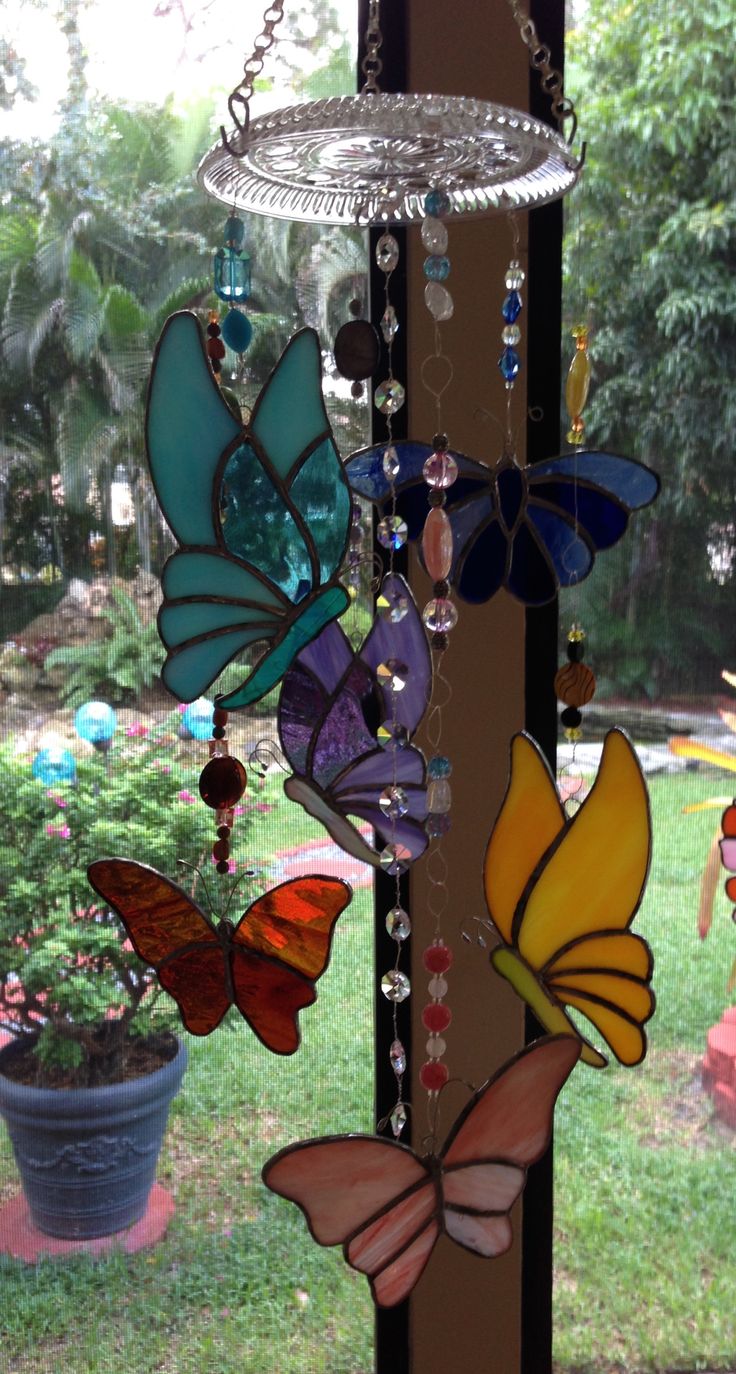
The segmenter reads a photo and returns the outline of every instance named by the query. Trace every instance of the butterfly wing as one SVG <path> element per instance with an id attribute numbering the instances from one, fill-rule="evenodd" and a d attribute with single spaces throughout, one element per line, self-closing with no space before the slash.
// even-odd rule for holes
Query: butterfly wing
<path id="1" fill-rule="evenodd" d="M 217 1027 L 231 1004 L 226 985 L 224 953 L 212 923 L 181 887 L 146 865 L 120 857 L 94 861 L 87 869 L 89 883 L 119 916 L 139 957 L 156 971 L 160 984 L 177 1002 L 184 1025 L 193 1035 L 206 1035 Z"/>
<path id="2" fill-rule="evenodd" d="M 580 1055 L 580 1044 L 568 1036 L 546 1037 L 523 1049 L 475 1094 L 458 1118 L 441 1151 L 442 1173 L 443 1220 L 447 1233 L 462 1246 L 488 1258 L 504 1252 L 511 1244 L 512 1234 L 508 1211 L 524 1186 L 527 1168 L 541 1157 L 549 1142 L 556 1098 Z"/>
<path id="3" fill-rule="evenodd" d="M 488 908 L 506 946 L 491 955 L 495 968 L 509 979 L 548 1029 L 581 1033 L 566 1014 L 565 1007 L 581 1012 L 594 1024 L 622 1064 L 635 1064 L 643 1058 L 647 1045 L 642 1027 L 654 1011 L 654 997 L 649 985 L 653 965 L 647 944 L 628 929 L 641 903 L 650 861 L 651 829 L 646 785 L 634 750 L 624 733 L 615 729 L 607 735 L 596 783 L 571 822 L 565 819 L 557 800 L 554 782 L 532 740 L 518 735 L 512 747 L 512 779 L 486 854 L 485 877 Z M 582 1036 L 584 1060 L 600 1068 L 605 1058 Z M 524 838 L 525 814 L 533 818 L 534 837 Z"/>
<path id="4" fill-rule="evenodd" d="M 314 984 L 327 967 L 335 923 L 353 896 L 348 884 L 338 879 L 311 875 L 285 882 L 254 901 L 237 926 L 231 941 L 231 971 L 236 1005 L 259 1039 L 274 1053 L 289 1054 L 295 1052 L 300 1042 L 297 1019 L 298 1011 L 316 1001 Z"/>
<path id="5" fill-rule="evenodd" d="M 368 1276 L 377 1305 L 390 1307 L 407 1297 L 423 1271 L 439 1232 L 437 1187 L 428 1169 L 407 1146 L 374 1136 L 341 1136 L 301 1142 L 281 1151 L 266 1162 L 261 1175 L 267 1187 L 297 1204 L 303 1212 L 313 1238 L 324 1247 L 341 1243 L 347 1263 Z"/>
<path id="6" fill-rule="evenodd" d="M 248 431 L 238 425 L 219 393 L 208 363 L 203 335 L 195 315 L 181 311 L 167 321 L 155 354 L 149 390 L 146 430 L 149 463 L 160 504 L 182 548 L 167 563 L 163 576 L 164 602 L 159 617 L 159 631 L 169 653 L 163 672 L 164 682 L 179 700 L 190 701 L 202 694 L 230 661 L 255 642 L 266 641 L 267 649 L 239 687 L 224 700 L 234 710 L 258 699 L 278 682 L 299 650 L 348 604 L 347 594 L 335 578 L 346 548 L 350 517 L 350 495 L 322 401 L 319 341 L 313 331 L 301 331 L 289 344 L 257 401 Z"/>
<path id="7" fill-rule="evenodd" d="M 379 721 L 393 718 L 409 734 L 416 728 L 427 706 L 431 689 L 431 658 L 422 622 L 408 587 L 401 577 L 390 574 L 383 582 L 382 593 L 392 606 L 400 603 L 404 613 L 397 622 L 378 617 L 357 655 L 340 626 L 331 624 L 304 651 L 285 678 L 279 703 L 278 726 L 282 747 L 295 775 L 285 782 L 285 792 L 323 824 L 337 844 L 355 857 L 377 866 L 380 855 L 349 819 L 352 815 L 368 822 L 381 836 L 400 845 L 410 861 L 427 846 L 425 766 L 422 754 L 411 745 L 401 749 L 379 746 L 376 731 Z M 390 691 L 379 687 L 375 670 L 382 661 L 399 657 L 407 666 L 406 685 L 392 703 Z M 407 814 L 392 823 L 378 805 L 381 793 L 395 782 L 407 792 Z"/>

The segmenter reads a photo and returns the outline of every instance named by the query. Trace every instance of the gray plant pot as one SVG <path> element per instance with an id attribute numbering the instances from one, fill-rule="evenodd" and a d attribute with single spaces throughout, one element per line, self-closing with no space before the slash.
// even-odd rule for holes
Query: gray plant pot
<path id="1" fill-rule="evenodd" d="M 176 1056 L 152 1074 L 108 1086 L 67 1090 L 42 1089 L 17 1083 L 4 1075 L 4 1065 L 26 1045 L 25 1037 L 0 1049 L 0 1113 L 6 1121 L 16 1161 L 34 1224 L 44 1233 L 57 1238 L 80 1240 L 113 1234 L 134 1224 L 145 1211 L 166 1126 L 170 1102 L 178 1092 L 187 1062 L 187 1047 L 179 1041 Z"/>

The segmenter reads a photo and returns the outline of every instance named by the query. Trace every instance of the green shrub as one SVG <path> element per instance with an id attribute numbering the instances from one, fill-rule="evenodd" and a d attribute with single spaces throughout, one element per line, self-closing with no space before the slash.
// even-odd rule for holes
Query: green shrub
<path id="1" fill-rule="evenodd" d="M 104 609 L 103 615 L 110 626 L 110 633 L 100 640 L 55 649 L 47 655 L 44 665 L 46 669 L 63 668 L 64 676 L 60 688 L 61 699 L 68 705 L 75 707 L 90 699 L 103 699 L 116 704 L 138 700 L 144 688 L 151 687 L 160 674 L 164 655 L 155 622 L 145 622 L 131 597 L 119 587 L 112 586 L 111 593 L 114 604 Z"/>

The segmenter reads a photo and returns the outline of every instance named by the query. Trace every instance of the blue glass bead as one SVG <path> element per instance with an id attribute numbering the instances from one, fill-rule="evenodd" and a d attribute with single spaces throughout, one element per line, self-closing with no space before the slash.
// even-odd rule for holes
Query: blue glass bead
<path id="1" fill-rule="evenodd" d="M 448 213 L 451 207 L 450 197 L 444 192 L 435 188 L 426 195 L 424 203 L 424 207 L 426 214 L 436 218 Z"/>
<path id="2" fill-rule="evenodd" d="M 448 277 L 450 270 L 450 260 L 445 256 L 430 255 L 425 260 L 423 266 L 424 275 L 430 280 L 437 281 L 443 281 Z"/>
<path id="3" fill-rule="evenodd" d="M 60 746 L 50 745 L 39 750 L 34 759 L 32 766 L 32 776 L 44 785 L 48 787 L 60 784 L 74 784 L 76 780 L 76 768 L 75 761 L 70 751 Z"/>
<path id="4" fill-rule="evenodd" d="M 241 353 L 247 349 L 252 339 L 253 329 L 251 322 L 245 314 L 236 309 L 230 309 L 222 322 L 221 329 L 221 336 L 226 345 L 234 352 Z"/>
<path id="5" fill-rule="evenodd" d="M 502 307 L 502 315 L 504 320 L 508 323 L 514 323 L 520 314 L 522 307 L 522 300 L 518 291 L 512 290 L 507 295 L 504 300 Z"/>
<path id="6" fill-rule="evenodd" d="M 519 373 L 520 365 L 520 357 L 514 348 L 506 347 L 498 360 L 498 365 L 502 375 L 506 382 L 513 382 Z"/>
<path id="7" fill-rule="evenodd" d="M 245 233 L 245 226 L 243 221 L 238 214 L 233 214 L 227 218 L 224 228 L 223 239 L 224 244 L 237 250 L 242 249 Z"/>
<path id="8" fill-rule="evenodd" d="M 445 756 L 436 756 L 429 760 L 427 767 L 427 775 L 430 780 L 446 779 L 452 774 L 452 765 L 450 760 Z"/>
<path id="9" fill-rule="evenodd" d="M 249 296 L 251 289 L 251 272 L 249 255 L 227 246 L 217 250 L 213 258 L 214 289 L 217 296 L 227 303 L 244 303 Z"/>

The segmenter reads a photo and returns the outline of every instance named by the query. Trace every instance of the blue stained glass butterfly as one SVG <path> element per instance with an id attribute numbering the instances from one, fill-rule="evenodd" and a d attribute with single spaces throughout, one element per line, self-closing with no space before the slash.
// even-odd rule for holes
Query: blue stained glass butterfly
<path id="1" fill-rule="evenodd" d="M 617 543 L 625 532 L 631 512 L 649 505 L 659 493 L 659 477 L 642 462 L 607 452 L 586 450 L 521 467 L 512 455 L 504 455 L 492 469 L 459 453 L 451 453 L 458 467 L 457 479 L 446 491 L 446 510 L 453 528 L 454 555 L 450 578 L 459 595 L 469 603 L 487 602 L 502 586 L 525 605 L 542 605 L 552 600 L 560 588 L 577 584 L 590 574 L 596 553 Z M 396 486 L 397 512 L 406 522 L 410 539 L 420 538 L 427 513 L 427 489 L 422 470 L 432 447 L 413 441 L 395 443 L 401 466 Z M 345 464 L 352 491 L 382 507 L 390 504 L 390 485 L 382 466 L 385 443 L 354 453 Z"/>
<path id="2" fill-rule="evenodd" d="M 161 676 L 166 686 L 182 702 L 199 698 L 231 660 L 249 645 L 265 640 L 265 650 L 239 687 L 222 697 L 222 705 L 232 710 L 255 702 L 279 682 L 297 653 L 349 605 L 348 595 L 336 578 L 346 551 L 350 523 L 351 497 L 322 398 L 320 345 L 317 334 L 308 328 L 294 335 L 259 395 L 247 426 L 238 422 L 223 399 L 209 365 L 201 326 L 192 312 L 177 312 L 167 320 L 155 353 L 148 393 L 146 436 L 149 465 L 159 504 L 180 546 L 165 564 L 162 576 L 164 599 L 158 618 L 159 633 L 168 653 Z"/>

